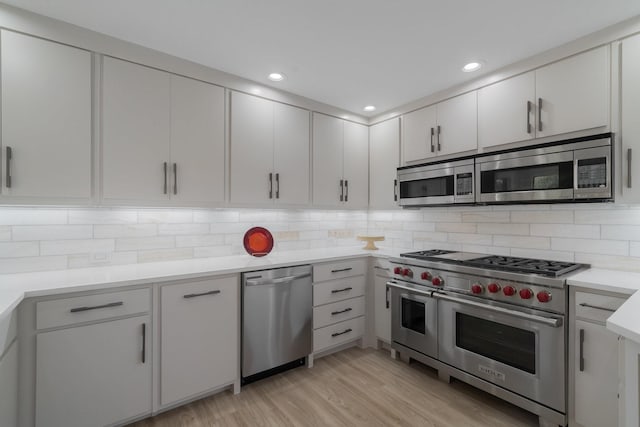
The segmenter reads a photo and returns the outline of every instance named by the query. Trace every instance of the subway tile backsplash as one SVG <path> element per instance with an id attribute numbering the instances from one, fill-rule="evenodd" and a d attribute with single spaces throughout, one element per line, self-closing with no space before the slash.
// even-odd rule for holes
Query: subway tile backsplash
<path id="1" fill-rule="evenodd" d="M 379 210 L 363 211 L 299 209 L 214 209 L 48 208 L 0 207 L 0 273 L 25 272 L 223 256 L 245 253 L 241 240 L 245 231 L 253 226 L 263 226 L 271 230 L 275 239 L 275 250 L 292 250 L 361 245 L 355 238 L 360 234 L 378 234 L 386 236 L 382 246 L 416 250 L 438 248 L 589 263 L 596 267 L 640 271 L 640 206 L 604 204 L 429 208 L 406 210 Z"/>

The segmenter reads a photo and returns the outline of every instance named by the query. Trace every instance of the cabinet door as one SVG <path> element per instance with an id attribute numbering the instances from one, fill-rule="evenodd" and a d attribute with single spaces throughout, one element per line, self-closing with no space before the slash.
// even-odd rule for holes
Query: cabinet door
<path id="1" fill-rule="evenodd" d="M 458 96 L 437 104 L 437 117 L 438 129 L 436 131 L 436 147 L 438 155 L 447 155 L 472 150 L 477 150 L 477 91 Z"/>
<path id="2" fill-rule="evenodd" d="M 171 75 L 171 184 L 171 199 L 177 205 L 207 205 L 224 202 L 225 175 L 224 124 L 224 88 L 179 76 Z"/>
<path id="3" fill-rule="evenodd" d="M 374 290 L 375 308 L 374 312 L 375 318 L 375 329 L 377 338 L 389 343 L 391 342 L 391 313 L 386 287 L 386 283 L 389 279 L 388 277 L 379 275 L 374 275 Z"/>
<path id="4" fill-rule="evenodd" d="M 0 359 L 0 426 L 13 427 L 17 426 L 18 390 L 18 367 L 17 342 L 14 342 Z"/>
<path id="5" fill-rule="evenodd" d="M 640 121 L 637 116 L 640 109 L 640 63 L 640 36 L 635 36 L 622 41 L 621 75 L 621 134 L 623 163 L 622 190 L 625 201 L 636 202 L 640 199 Z"/>
<path id="6" fill-rule="evenodd" d="M 36 38 L 2 30 L 1 38 L 2 144 L 3 195 L 26 198 L 55 198 L 88 199 L 91 195 L 91 121 L 92 102 L 91 97 L 91 56 L 89 52 Z M 7 151 L 11 151 L 9 170 L 5 170 Z M 10 183 L 6 178 L 9 173 L 11 177 Z"/>
<path id="7" fill-rule="evenodd" d="M 478 148 L 492 147 L 503 144 L 527 140 L 535 137 L 535 72 L 531 71 L 521 75 L 507 79 L 483 88 L 478 91 Z"/>
<path id="8" fill-rule="evenodd" d="M 237 277 L 207 279 L 188 283 L 162 286 L 161 291 L 161 381 L 161 405 L 167 405 L 233 382 L 238 378 L 239 314 L 238 281 Z"/>
<path id="9" fill-rule="evenodd" d="M 369 135 L 368 126 L 361 125 L 356 123 L 344 121 L 344 139 L 343 176 L 345 180 L 345 206 L 353 208 L 365 208 L 368 206 L 369 194 L 369 173 L 368 169 L 369 163 L 368 151 L 369 139 Z"/>
<path id="10" fill-rule="evenodd" d="M 308 205 L 310 201 L 310 120 L 309 111 L 279 103 L 274 103 L 274 171 L 277 175 L 274 185 L 274 197 L 277 203 L 289 205 Z"/>
<path id="11" fill-rule="evenodd" d="M 373 125 L 369 129 L 369 206 L 375 208 L 390 208 L 398 206 L 397 197 L 397 168 L 399 165 L 399 153 L 400 143 L 399 119 L 397 118 Z"/>
<path id="12" fill-rule="evenodd" d="M 168 201 L 169 196 L 170 128 L 170 74 L 116 59 L 105 57 L 103 64 L 103 91 L 102 178 L 103 196 L 106 200 L 139 202 L 140 201 Z"/>
<path id="13" fill-rule="evenodd" d="M 313 118 L 313 204 L 320 206 L 340 206 L 344 203 L 339 199 L 343 192 L 340 182 L 343 178 L 343 154 L 344 124 L 343 120 L 321 114 L 314 113 Z"/>
<path id="14" fill-rule="evenodd" d="M 37 334 L 36 342 L 36 427 L 96 427 L 115 424 L 151 412 L 151 358 L 149 353 L 151 331 L 149 315 Z M 147 355 L 143 361 L 144 349 Z"/>
<path id="15" fill-rule="evenodd" d="M 576 320 L 575 365 L 575 419 L 578 424 L 583 427 L 618 426 L 618 349 L 617 336 L 611 332 L 607 330 L 605 326 L 579 320 Z M 580 362 L 581 350 L 580 337 L 583 333 L 582 355 L 584 360 L 584 369 L 580 371 Z"/>
<path id="16" fill-rule="evenodd" d="M 436 106 L 431 106 L 407 114 L 402 117 L 402 151 L 403 163 L 430 158 L 437 155 L 436 138 L 432 134 L 436 129 Z"/>
<path id="17" fill-rule="evenodd" d="M 231 101 L 231 142 L 230 199 L 231 203 L 250 204 L 269 204 L 273 203 L 275 184 L 269 174 L 273 174 L 273 150 L 274 102 L 233 91 Z"/>
<path id="18" fill-rule="evenodd" d="M 609 125 L 610 84 L 609 61 L 609 46 L 604 46 L 549 65 L 536 70 L 536 103 L 542 101 L 541 114 L 538 118 L 537 137 L 541 137 L 600 127 Z"/>

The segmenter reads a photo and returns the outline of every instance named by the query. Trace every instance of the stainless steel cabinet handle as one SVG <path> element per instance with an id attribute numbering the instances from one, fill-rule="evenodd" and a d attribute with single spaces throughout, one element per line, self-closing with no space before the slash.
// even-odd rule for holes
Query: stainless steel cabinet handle
<path id="1" fill-rule="evenodd" d="M 441 145 L 440 141 L 441 127 L 439 124 L 437 127 L 437 150 L 440 151 L 441 151 Z"/>
<path id="2" fill-rule="evenodd" d="M 617 310 L 615 309 L 605 307 L 597 306 L 586 303 L 580 303 L 579 305 L 582 307 L 584 307 L 601 310 L 610 312 L 614 312 Z"/>
<path id="3" fill-rule="evenodd" d="M 203 296 L 220 294 L 222 292 L 219 290 L 214 290 L 210 291 L 201 293 L 195 293 L 183 295 L 183 298 L 188 299 Z"/>
<path id="4" fill-rule="evenodd" d="M 345 180 L 344 183 L 345 192 L 345 196 L 344 201 L 347 202 L 348 202 L 348 195 L 349 191 L 348 184 L 348 180 Z"/>
<path id="5" fill-rule="evenodd" d="M 177 195 L 178 190 L 176 189 L 178 188 L 177 185 L 177 163 L 174 162 L 173 165 L 174 186 L 174 188 L 173 194 L 176 195 Z"/>
<path id="6" fill-rule="evenodd" d="M 389 300 L 389 288 L 387 285 L 385 288 L 385 305 L 386 309 L 389 309 L 390 305 Z"/>
<path id="7" fill-rule="evenodd" d="M 579 334 L 579 371 L 582 372 L 584 371 L 585 360 L 584 359 L 584 349 L 585 331 L 584 329 L 580 329 Z"/>
<path id="8" fill-rule="evenodd" d="M 164 194 L 167 194 L 168 190 L 167 177 L 167 162 L 164 162 L 163 165 L 164 179 L 163 190 Z"/>
<path id="9" fill-rule="evenodd" d="M 332 290 L 331 293 L 334 294 L 344 292 L 345 292 L 349 291 L 353 289 L 352 287 L 347 287 L 342 289 Z"/>
<path id="10" fill-rule="evenodd" d="M 542 107 L 542 98 L 538 98 L 538 131 L 541 132 L 542 132 L 543 128 L 542 117 L 541 119 Z"/>
<path id="11" fill-rule="evenodd" d="M 6 163 L 6 178 L 5 183 L 7 188 L 11 188 L 12 184 L 11 164 L 12 156 L 12 149 L 9 145 L 6 148 L 6 159 L 5 157 Z"/>
<path id="12" fill-rule="evenodd" d="M 434 141 L 434 127 L 430 128 L 430 133 L 431 139 L 430 138 L 431 145 L 430 143 L 431 149 L 432 154 L 435 150 Z"/>
<path id="13" fill-rule="evenodd" d="M 387 289 L 387 291 L 389 287 L 391 287 L 403 290 L 409 292 L 409 293 L 424 296 L 431 297 L 433 293 L 433 291 L 424 291 L 407 286 L 401 285 L 395 282 L 386 282 Z"/>
<path id="14" fill-rule="evenodd" d="M 285 283 L 304 278 L 311 276 L 311 273 L 306 273 L 304 274 L 296 275 L 292 276 L 288 276 L 280 278 L 259 280 L 248 280 L 250 279 L 245 280 L 245 286 L 252 286 L 269 285 Z"/>
<path id="15" fill-rule="evenodd" d="M 628 188 L 632 188 L 632 150 L 630 147 L 627 151 L 627 159 L 628 167 L 627 184 Z"/>
<path id="16" fill-rule="evenodd" d="M 350 327 L 342 332 L 336 333 L 334 333 L 330 336 L 335 337 L 352 332 L 352 330 Z"/>
<path id="17" fill-rule="evenodd" d="M 276 184 L 276 191 L 275 195 L 276 199 L 279 199 L 280 189 L 279 173 L 277 173 L 275 174 Z"/>
<path id="18" fill-rule="evenodd" d="M 398 195 L 397 191 L 398 185 L 398 180 L 396 179 L 394 179 L 394 201 L 398 201 Z"/>
<path id="19" fill-rule="evenodd" d="M 331 270 L 331 273 L 335 273 L 349 271 L 353 269 L 354 268 L 349 267 L 348 268 L 338 269 Z"/>
<path id="20" fill-rule="evenodd" d="M 142 360 L 141 360 L 143 364 L 146 363 L 146 323 L 143 323 L 142 326 Z"/>
<path id="21" fill-rule="evenodd" d="M 385 271 L 389 271 L 391 269 L 379 266 L 374 266 L 375 269 L 377 269 Z"/>
<path id="22" fill-rule="evenodd" d="M 331 312 L 331 314 L 332 316 L 352 311 L 352 308 L 348 307 L 350 308 L 345 308 L 347 309 Z"/>
<path id="23" fill-rule="evenodd" d="M 530 134 L 531 134 L 532 131 L 530 119 L 531 109 L 532 104 L 531 101 L 527 101 L 527 133 Z"/>
<path id="24" fill-rule="evenodd" d="M 116 307 L 118 306 L 122 306 L 124 303 L 121 301 L 117 301 L 119 302 L 115 302 L 104 304 L 105 305 L 79 307 L 70 309 L 70 312 L 73 313 L 82 312 L 99 309 Z"/>
<path id="25" fill-rule="evenodd" d="M 273 197 L 273 173 L 269 173 L 269 199 L 272 199 Z"/>
<path id="26" fill-rule="evenodd" d="M 341 203 L 344 199 L 344 181 L 341 179 L 339 182 L 340 187 L 341 187 L 340 201 Z"/>

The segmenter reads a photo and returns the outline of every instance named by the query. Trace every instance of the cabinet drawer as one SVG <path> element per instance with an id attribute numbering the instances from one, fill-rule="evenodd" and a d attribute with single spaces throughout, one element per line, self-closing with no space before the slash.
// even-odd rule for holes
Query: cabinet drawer
<path id="1" fill-rule="evenodd" d="M 576 317 L 580 318 L 604 323 L 626 300 L 626 298 L 590 293 L 580 292 L 576 292 L 575 303 Z"/>
<path id="2" fill-rule="evenodd" d="M 389 277 L 391 276 L 392 268 L 389 260 L 385 258 L 374 258 L 372 264 L 373 262 L 373 271 L 375 275 L 379 275 Z"/>
<path id="3" fill-rule="evenodd" d="M 361 275 L 365 274 L 365 269 L 366 259 L 351 259 L 351 260 L 315 265 L 313 267 L 313 278 L 314 282 L 318 282 L 335 279 Z"/>
<path id="4" fill-rule="evenodd" d="M 363 296 L 346 300 L 324 305 L 319 307 L 314 307 L 313 316 L 314 329 L 320 328 L 329 325 L 364 315 L 365 302 Z"/>
<path id="5" fill-rule="evenodd" d="M 37 329 L 51 328 L 84 322 L 100 320 L 114 317 L 146 312 L 150 310 L 150 288 L 127 291 L 92 295 L 38 302 L 36 308 Z"/>
<path id="6" fill-rule="evenodd" d="M 341 344 L 360 338 L 363 334 L 364 330 L 364 317 L 357 317 L 359 318 L 352 319 L 329 326 L 314 330 L 314 352 L 316 352 Z"/>
<path id="7" fill-rule="evenodd" d="M 344 279 L 335 280 L 321 283 L 315 283 L 313 286 L 313 296 L 314 306 L 319 306 L 325 304 L 339 301 L 364 295 L 365 285 L 365 276 L 357 276 Z"/>

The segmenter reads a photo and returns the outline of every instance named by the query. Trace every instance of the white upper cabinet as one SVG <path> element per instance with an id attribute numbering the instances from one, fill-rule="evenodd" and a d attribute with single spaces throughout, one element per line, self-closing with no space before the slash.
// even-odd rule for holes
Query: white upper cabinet
<path id="1" fill-rule="evenodd" d="M 89 202 L 92 192 L 91 152 L 92 140 L 92 76 L 91 53 L 82 50 L 9 31 L 2 30 L 0 51 L 2 103 L 2 168 L 2 193 L 6 201 L 34 203 L 48 200 L 57 202 L 84 203 Z"/>
<path id="2" fill-rule="evenodd" d="M 366 208 L 368 204 L 368 127 L 366 126 L 321 114 L 315 113 L 313 124 L 313 203 L 317 206 L 336 206 L 354 208 Z"/>
<path id="3" fill-rule="evenodd" d="M 478 91 L 478 147 L 481 148 L 527 140 L 535 137 L 535 72 L 531 71 L 524 74 L 519 75 L 483 88 Z"/>
<path id="4" fill-rule="evenodd" d="M 622 193 L 625 202 L 636 202 L 640 200 L 640 120 L 639 116 L 640 108 L 640 35 L 622 40 L 621 57 L 621 140 L 623 161 L 621 166 L 622 172 Z"/>
<path id="5" fill-rule="evenodd" d="M 448 155 L 477 149 L 477 93 L 473 91 L 447 100 L 434 105 L 410 113 L 403 116 L 402 151 L 404 164 L 443 155 Z"/>
<path id="6" fill-rule="evenodd" d="M 233 92 L 231 100 L 231 169 L 230 182 L 231 188 L 230 201 L 235 204 L 268 205 L 305 205 L 309 203 L 309 111 L 238 92 Z"/>
<path id="7" fill-rule="evenodd" d="M 224 201 L 224 92 L 222 88 L 105 56 L 103 64 L 102 188 L 103 200 L 108 203 L 196 206 L 207 206 Z"/>
<path id="8" fill-rule="evenodd" d="M 400 144 L 400 128 L 399 117 L 373 125 L 369 129 L 369 159 L 370 163 L 369 194 L 369 206 L 373 208 L 392 208 L 398 206 L 397 169 L 400 160 L 399 156 Z"/>
<path id="9" fill-rule="evenodd" d="M 540 137 L 556 135 L 564 133 L 607 126 L 609 122 L 610 86 L 609 46 L 603 46 L 549 65 L 536 70 L 536 102 L 539 113 L 536 136 Z"/>

